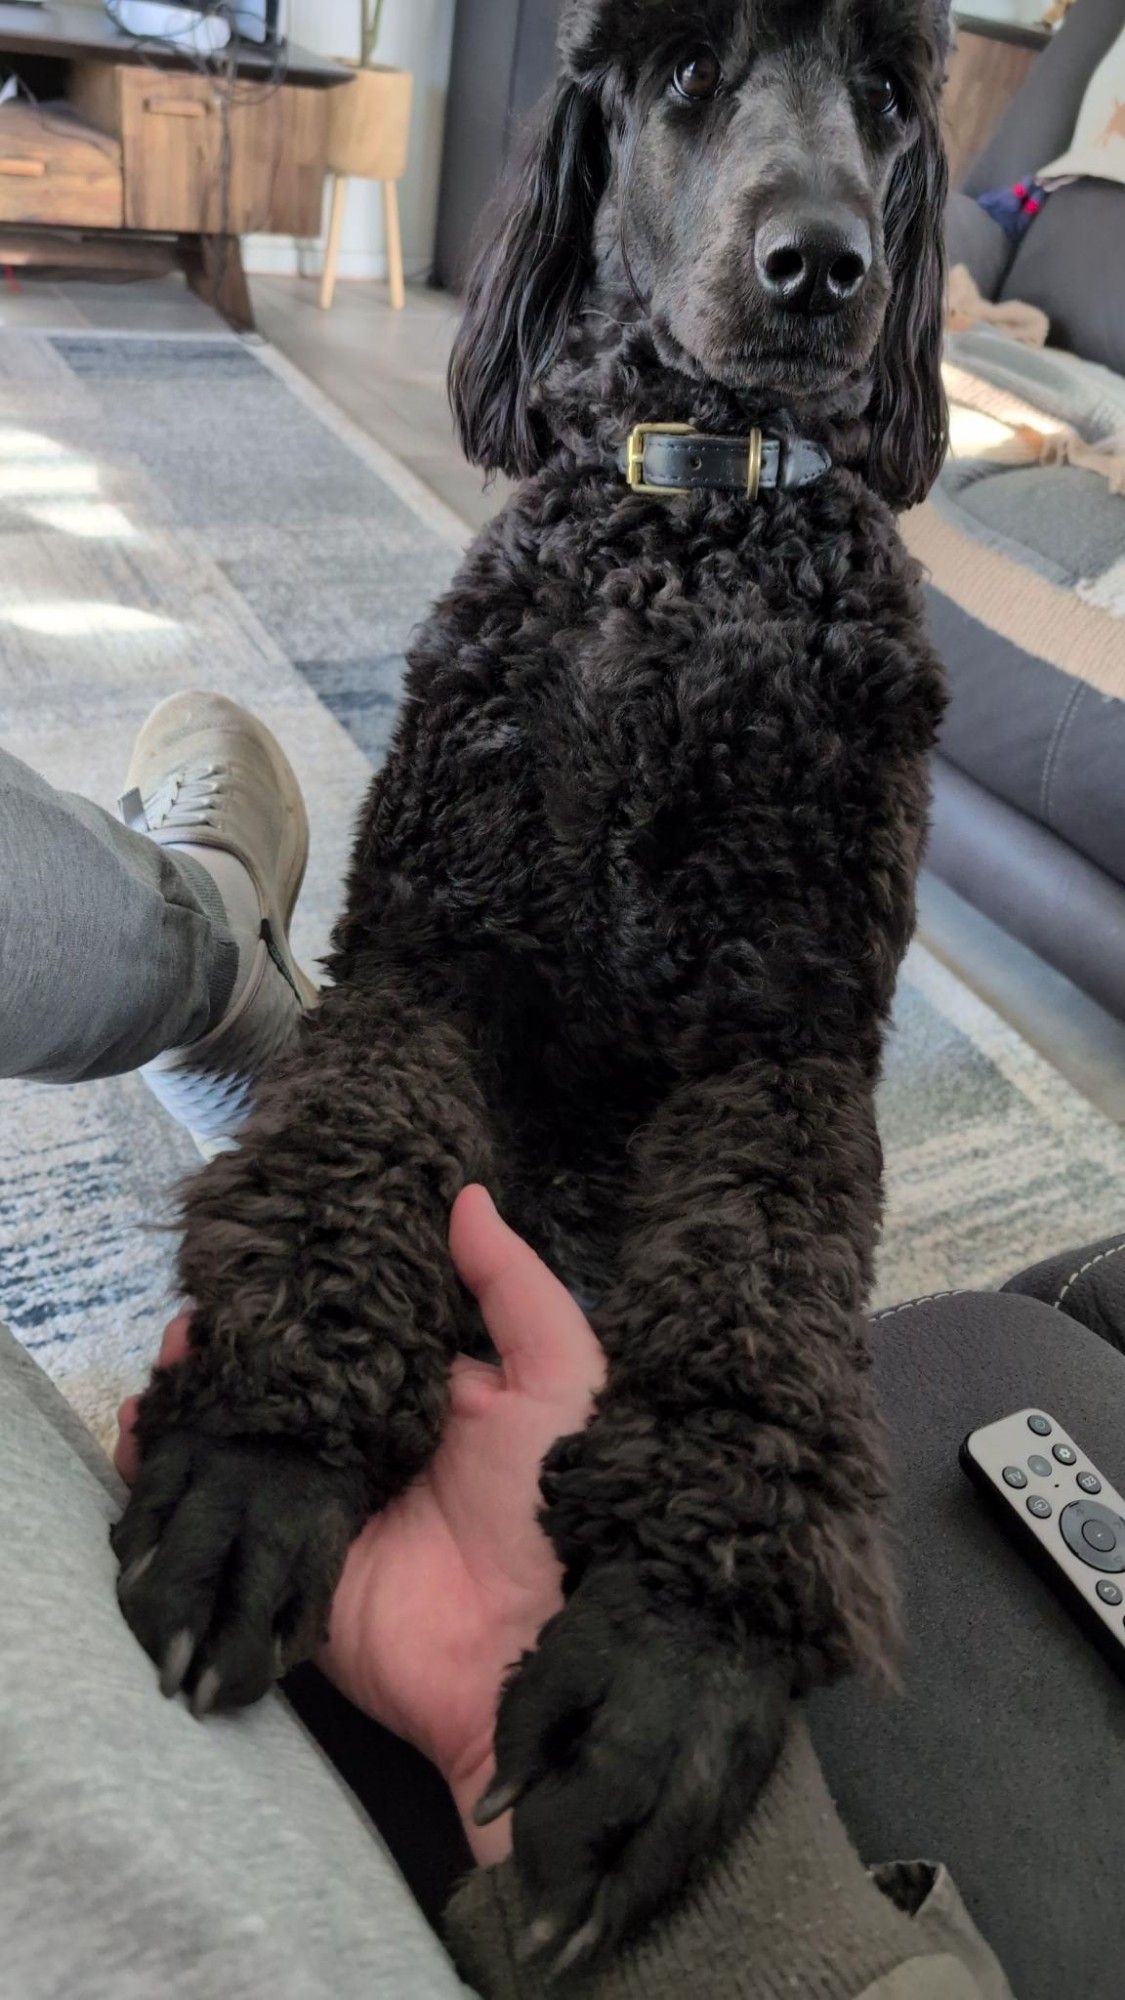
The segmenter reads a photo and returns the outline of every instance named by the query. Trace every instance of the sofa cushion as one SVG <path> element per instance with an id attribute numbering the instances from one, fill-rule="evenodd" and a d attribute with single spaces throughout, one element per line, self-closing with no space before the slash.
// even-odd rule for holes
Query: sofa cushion
<path id="1" fill-rule="evenodd" d="M 1072 589 L 1078 586 L 1088 600 L 1097 596 L 1100 587 L 1112 597 L 1117 564 L 1125 554 L 1125 497 L 1113 491 L 1108 481 L 1072 465 L 1014 465 L 997 470 L 982 459 L 948 467 L 939 490 L 938 505 L 987 545 L 1013 553 L 1052 581 Z M 1125 579 L 1120 578 L 1120 613 L 1125 617 Z M 1125 622 L 1117 637 L 1125 653 Z"/>
<path id="2" fill-rule="evenodd" d="M 1007 109 L 991 141 L 975 159 L 962 183 L 965 192 L 974 196 L 1010 186 L 1064 151 L 1071 139 L 1091 74 L 1125 26 L 1125 0 L 1079 0 L 1032 68 L 1027 79 Z M 1101 258 L 1088 264 L 1089 278 L 1093 283 L 1101 277 Z"/>
<path id="3" fill-rule="evenodd" d="M 1017 299 L 1041 307 L 1051 321 L 1051 343 L 1125 375 L 1125 187 L 1109 181 L 1079 180 L 1052 192 L 1018 246 L 1001 287 L 1000 298 Z"/>
<path id="4" fill-rule="evenodd" d="M 1125 701 L 1091 687 L 965 610 L 952 595 L 931 585 L 928 590 L 931 636 L 947 670 L 951 696 L 940 744 L 945 759 L 1000 799 L 1052 831 L 1118 882 L 1125 879 Z"/>
<path id="5" fill-rule="evenodd" d="M 1016 246 L 997 221 L 982 208 L 976 200 L 960 192 L 953 192 L 949 199 L 946 221 L 947 250 L 949 266 L 966 265 L 985 300 L 995 300 Z"/>
<path id="6" fill-rule="evenodd" d="M 1091 76 L 1070 143 L 1060 157 L 1040 163 L 1036 178 L 1049 189 L 1076 176 L 1125 184 L 1125 26 Z"/>
<path id="7" fill-rule="evenodd" d="M 1125 887 L 1036 820 L 1012 807 L 939 755 L 934 761 L 934 812 L 926 865 L 962 897 L 1082 989 L 1117 1019 L 1125 1022 Z"/>
<path id="8" fill-rule="evenodd" d="M 1022 468 L 976 459 L 950 462 L 932 500 L 902 517 L 903 538 L 927 571 L 932 636 L 949 675 L 952 698 L 943 730 L 942 751 L 952 764 L 1004 802 L 1051 830 L 1117 881 L 1125 881 L 1125 500 L 1111 493 L 1104 479 L 1068 466 Z M 1095 406 L 1102 409 L 1100 381 L 1095 383 Z"/>
<path id="9" fill-rule="evenodd" d="M 946 346 L 946 382 L 955 411 L 960 402 L 974 408 L 980 401 L 980 384 L 997 393 L 988 398 L 988 405 L 1002 421 L 1008 409 L 1017 423 L 1034 425 L 1037 415 L 1047 414 L 1091 442 L 1125 432 L 1125 375 L 1051 348 L 1035 348 L 1014 340 L 997 327 L 983 327 L 948 336 Z M 955 442 L 953 450 L 963 457 L 969 454 Z"/>
<path id="10" fill-rule="evenodd" d="M 1119 1234 L 1044 1261 L 1010 1280 L 1002 1289 L 1038 1299 L 1082 1323 L 1121 1350 L 1125 1350 L 1125 1234 Z"/>
<path id="11" fill-rule="evenodd" d="M 1125 498 L 1114 492 L 1109 478 L 1068 464 L 1026 463 L 1027 431 L 1059 428 L 1081 440 L 1101 440 L 1125 427 L 1125 378 L 1050 350 L 1029 349 L 993 330 L 949 337 L 944 374 L 950 397 L 953 450 L 930 501 L 902 517 L 903 538 L 927 570 L 932 637 L 947 669 L 952 695 L 941 746 L 949 763 L 997 799 L 1056 835 L 1116 882 L 1125 882 Z"/>

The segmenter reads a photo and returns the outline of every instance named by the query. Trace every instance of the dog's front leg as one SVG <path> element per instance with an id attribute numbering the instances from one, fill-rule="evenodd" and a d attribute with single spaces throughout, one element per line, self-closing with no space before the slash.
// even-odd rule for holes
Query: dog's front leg
<path id="1" fill-rule="evenodd" d="M 498 1774 L 482 1811 L 515 1805 L 515 1848 L 535 1914 L 532 1941 L 569 1966 L 613 1945 L 657 1911 L 745 1815 L 775 1760 L 791 1692 L 854 1663 L 886 1664 L 894 1625 L 878 1521 L 883 1476 L 868 1380 L 864 1306 L 879 1212 L 880 1152 L 872 1115 L 870 1073 L 856 1062 L 814 1056 L 783 1066 L 758 1060 L 676 1090 L 636 1147 L 636 1187 L 620 1277 L 597 1322 L 610 1359 L 610 1378 L 589 1431 L 561 1442 L 544 1468 L 545 1522 L 566 1565 L 569 1602 L 508 1686 L 498 1723 Z"/>
<path id="2" fill-rule="evenodd" d="M 185 1687 L 198 1709 L 249 1703 L 319 1642 L 348 1544 L 366 1517 L 408 1484 L 437 1444 L 445 1413 L 448 1369 L 467 1311 L 446 1250 L 450 1206 L 465 1183 L 492 1175 L 487 1119 L 465 1035 L 447 1014 L 402 998 L 404 979 L 336 989 L 307 1028 L 302 1049 L 268 1085 L 236 1151 L 217 1158 L 187 1190 L 180 1276 L 196 1308 L 188 1362 L 160 1372 L 140 1405 L 140 1477 L 115 1537 L 122 1611 L 161 1671 L 165 1693 Z"/>

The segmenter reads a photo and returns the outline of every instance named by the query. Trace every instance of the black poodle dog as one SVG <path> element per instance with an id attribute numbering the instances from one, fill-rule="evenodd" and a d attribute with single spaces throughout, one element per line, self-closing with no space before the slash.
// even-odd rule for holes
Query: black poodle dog
<path id="1" fill-rule="evenodd" d="M 864 1317 L 880 1215 L 881 1156 L 871 1104 L 897 971 L 910 936 L 942 682 L 893 512 L 923 498 L 942 463 L 943 158 L 938 108 L 949 40 L 946 0 L 568 0 L 561 30 L 562 73 L 531 155 L 473 280 L 450 379 L 468 455 L 521 480 L 415 643 L 397 740 L 365 808 L 331 967 L 336 983 L 240 1140 L 188 1189 L 180 1279 L 197 1306 L 190 1363 L 159 1375 L 141 1407 L 141 1478 L 116 1537 L 124 1612 L 144 1647 L 199 1708 L 249 1702 L 317 1642 L 350 1536 L 419 1471 L 442 1433 L 450 1358 L 481 1335 L 446 1253 L 450 1204 L 468 1181 L 488 1183 L 510 1219 L 595 1306 L 610 1376 L 589 1429 L 555 1448 L 543 1469 L 544 1523 L 564 1564 L 568 1605 L 513 1674 L 500 1706 L 492 1814 L 512 1806 L 535 1946 L 573 1966 L 615 1943 L 658 1908 L 744 1815 L 775 1759 L 790 1696 L 841 1670 L 887 1668 L 895 1619 L 879 1521 L 884 1479 Z"/>

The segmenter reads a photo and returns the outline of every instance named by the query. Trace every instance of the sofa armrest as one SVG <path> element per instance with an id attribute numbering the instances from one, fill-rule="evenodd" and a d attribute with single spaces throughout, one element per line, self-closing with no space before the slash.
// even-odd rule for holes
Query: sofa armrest
<path id="1" fill-rule="evenodd" d="M 1125 1235 L 1117 1235 L 1077 1250 L 1052 1257 L 1013 1278 L 1001 1289 L 1036 1298 L 1089 1328 L 1121 1351 L 1125 1351 Z"/>
<path id="2" fill-rule="evenodd" d="M 947 251 L 949 266 L 966 265 L 984 299 L 995 301 L 1006 276 L 1017 246 L 995 219 L 984 210 L 973 197 L 954 191 L 949 198 L 946 214 Z"/>

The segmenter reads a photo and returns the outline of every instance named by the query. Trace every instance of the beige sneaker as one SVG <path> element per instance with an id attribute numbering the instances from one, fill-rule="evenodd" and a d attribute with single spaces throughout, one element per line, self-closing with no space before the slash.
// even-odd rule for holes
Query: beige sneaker
<path id="1" fill-rule="evenodd" d="M 253 896 L 238 874 L 248 915 L 242 927 L 232 918 L 241 959 L 234 997 L 223 1019 L 198 1042 L 159 1056 L 142 1071 L 146 1083 L 170 1114 L 190 1130 L 205 1157 L 227 1142 L 251 1110 L 256 1082 L 293 1045 L 302 1014 L 317 1003 L 317 989 L 292 956 L 288 930 L 304 878 L 308 852 L 308 824 L 300 788 L 290 764 L 272 734 L 250 714 L 220 695 L 189 691 L 172 697 L 156 709 L 138 736 L 119 809 L 123 821 L 165 847 L 185 849 L 206 867 L 208 849 L 240 863 L 258 899 L 257 926 L 253 925 Z M 223 868 L 216 855 L 216 873 L 221 891 Z"/>

